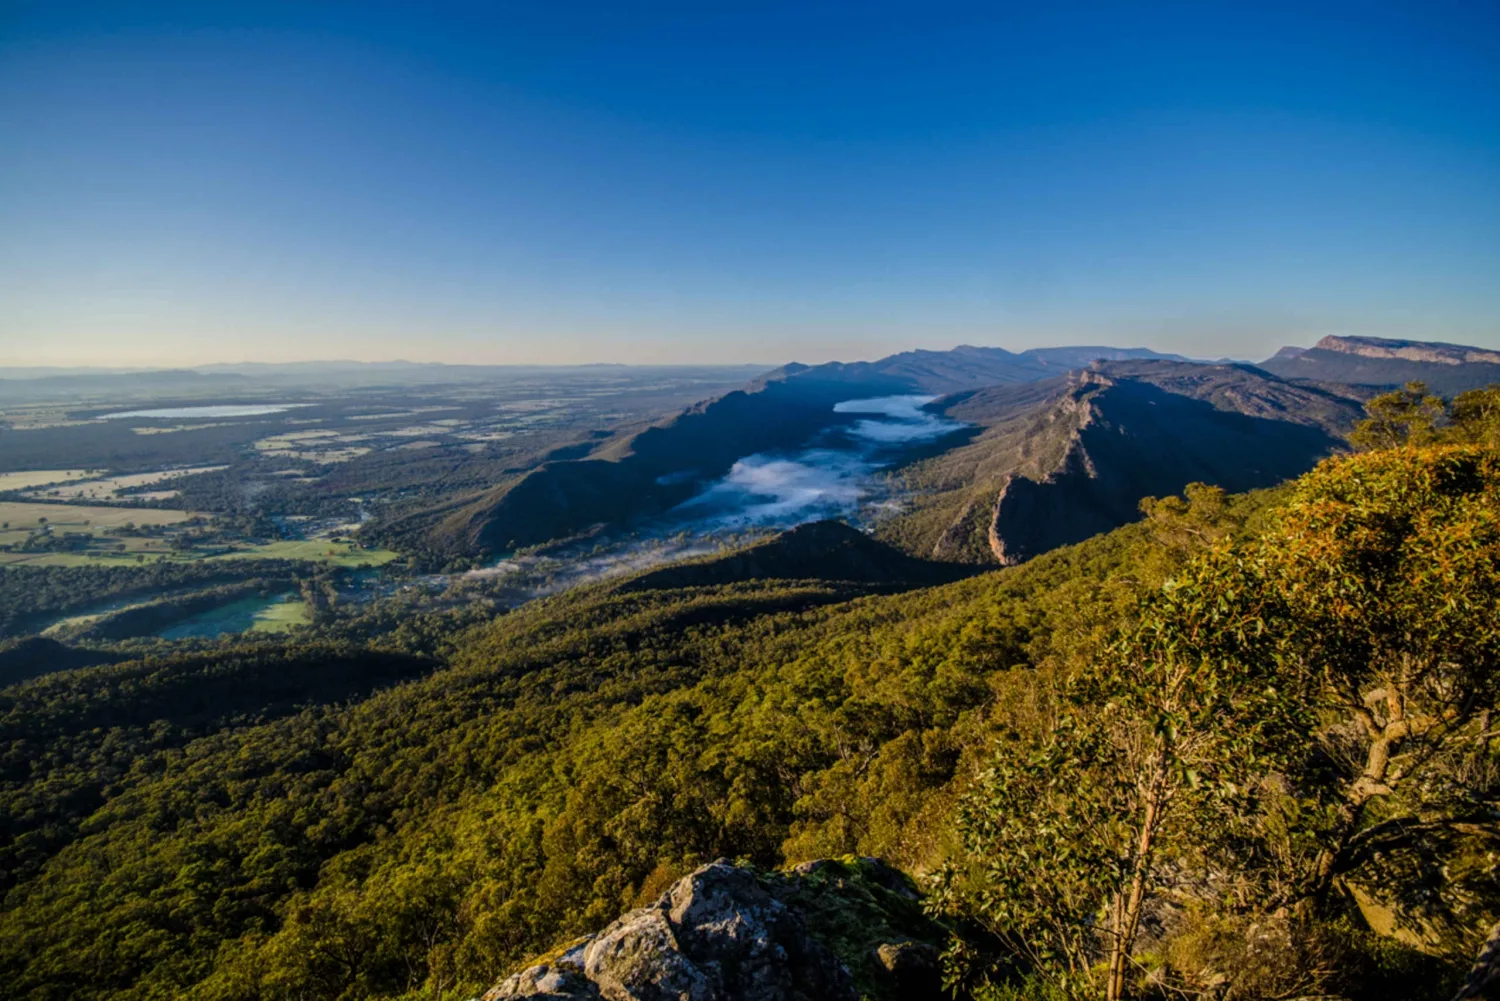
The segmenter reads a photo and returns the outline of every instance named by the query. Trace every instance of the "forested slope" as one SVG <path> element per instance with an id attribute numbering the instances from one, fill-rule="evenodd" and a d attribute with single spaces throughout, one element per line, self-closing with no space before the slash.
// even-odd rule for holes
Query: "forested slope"
<path id="1" fill-rule="evenodd" d="M 477 986 L 566 933 L 596 926 L 660 881 L 708 858 L 746 856 L 766 863 L 850 851 L 882 854 L 919 866 L 943 836 L 937 823 L 962 760 L 998 700 L 1024 706 L 1039 697 L 1030 676 L 1108 625 L 1143 578 L 1159 577 L 1173 557 L 1139 525 L 1021 569 L 903 595 L 853 600 L 837 587 L 769 582 L 622 594 L 603 589 L 543 601 L 470 633 L 447 668 L 348 706 L 324 703 L 259 725 L 224 729 L 184 744 L 126 727 L 99 734 L 84 707 L 109 680 L 154 672 L 129 665 L 64 673 L 12 691 L 14 726 L 35 728 L 43 705 L 52 728 L 44 739 L 98 742 L 144 760 L 98 793 L 92 789 L 56 824 L 82 826 L 40 873 L 11 890 L 3 922 L 4 975 L 25 997 L 113 997 L 395 996 L 429 982 Z M 30 786 L 71 781 L 66 762 L 34 764 Z"/>

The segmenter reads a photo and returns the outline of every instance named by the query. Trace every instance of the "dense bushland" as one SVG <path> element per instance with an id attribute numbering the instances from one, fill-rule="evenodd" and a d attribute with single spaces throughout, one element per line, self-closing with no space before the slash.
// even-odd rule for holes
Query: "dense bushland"
<path id="1" fill-rule="evenodd" d="M 839 853 L 879 854 L 932 881 L 934 900 L 970 932 L 949 954 L 954 985 L 982 998 L 1129 995 L 1270 998 L 1322 991 L 1354 998 L 1442 996 L 1462 973 L 1477 937 L 1500 910 L 1494 846 L 1497 771 L 1492 740 L 1497 460 L 1482 444 L 1418 444 L 1400 411 L 1392 449 L 1331 461 L 1289 488 L 1230 498 L 1208 487 L 1145 504 L 1143 521 L 1008 570 L 888 596 L 815 581 L 757 581 L 681 589 L 584 588 L 448 634 L 463 617 L 414 610 L 403 633 L 326 646 L 252 644 L 64 672 L 6 690 L 9 891 L 0 918 L 0 974 L 12 995 L 37 999 L 470 997 L 522 959 L 605 922 L 697 863 L 723 855 L 772 866 Z M 1460 434 L 1448 415 L 1429 428 L 1436 439 Z"/>

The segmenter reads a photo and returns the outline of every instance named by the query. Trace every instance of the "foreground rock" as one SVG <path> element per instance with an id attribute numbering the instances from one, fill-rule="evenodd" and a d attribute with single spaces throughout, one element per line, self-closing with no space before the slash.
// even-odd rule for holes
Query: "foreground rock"
<path id="1" fill-rule="evenodd" d="M 595 936 L 577 942 L 508 978 L 484 995 L 483 1001 L 518 999 L 600 999 L 604 1001 L 856 1001 L 863 997 L 918 1000 L 941 997 L 938 956 L 946 932 L 921 913 L 918 895 L 908 878 L 876 859 L 809 862 L 788 873 L 764 873 L 721 860 L 705 866 L 678 881 L 654 904 L 627 913 Z"/>

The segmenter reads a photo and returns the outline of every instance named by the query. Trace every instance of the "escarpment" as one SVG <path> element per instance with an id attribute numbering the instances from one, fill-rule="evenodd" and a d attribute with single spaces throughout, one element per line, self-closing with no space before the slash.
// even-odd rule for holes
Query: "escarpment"
<path id="1" fill-rule="evenodd" d="M 1012 564 L 1134 521 L 1141 498 L 1178 493 L 1190 482 L 1205 482 L 1234 492 L 1268 486 L 1301 474 L 1338 449 L 1361 411 L 1357 400 L 1314 387 L 1295 385 L 1248 366 L 1129 361 L 1100 363 L 1050 383 L 972 392 L 950 402 L 944 412 L 985 428 L 972 443 L 912 468 L 909 479 L 930 489 L 908 521 L 916 526 L 914 543 L 937 558 Z M 927 544 L 919 535 L 924 517 L 933 541 Z"/>

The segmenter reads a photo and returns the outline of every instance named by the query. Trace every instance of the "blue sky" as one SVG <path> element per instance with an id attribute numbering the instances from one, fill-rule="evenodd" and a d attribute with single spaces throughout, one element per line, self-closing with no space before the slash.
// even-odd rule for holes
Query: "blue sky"
<path id="1" fill-rule="evenodd" d="M 1463 4 L 742 4 L 160 4 L 0 3 L 0 364 L 154 364 L 342 358 L 507 362 L 813 361 L 872 357 L 911 347 L 1109 343 L 1251 359 L 1334 332 L 1500 344 L 1500 4 Z"/>

